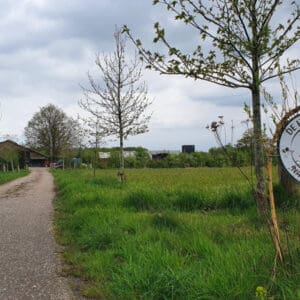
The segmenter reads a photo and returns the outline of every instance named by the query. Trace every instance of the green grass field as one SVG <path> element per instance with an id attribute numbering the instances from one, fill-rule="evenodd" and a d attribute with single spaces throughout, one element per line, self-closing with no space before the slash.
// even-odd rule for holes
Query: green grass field
<path id="1" fill-rule="evenodd" d="M 98 170 L 96 179 L 89 170 L 53 171 L 59 192 L 56 201 L 56 218 L 55 222 L 58 241 L 66 246 L 64 256 L 66 263 L 65 271 L 71 275 L 81 277 L 85 283 L 81 290 L 84 295 L 106 299 L 259 299 L 300 299 L 300 215 L 291 199 L 287 200 L 281 190 L 276 187 L 277 197 L 282 207 L 279 212 L 279 219 L 286 262 L 284 266 L 277 265 L 274 275 L 274 252 L 271 240 L 267 231 L 256 216 L 256 210 L 249 185 L 236 169 L 225 168 L 219 169 L 202 168 L 198 169 L 157 169 L 127 170 L 127 183 L 121 184 L 117 179 L 115 170 Z M 249 175 L 251 171 L 244 169 Z"/>
<path id="2" fill-rule="evenodd" d="M 30 171 L 28 170 L 20 170 L 18 173 L 17 171 L 11 172 L 13 171 L 7 172 L 0 172 L 0 184 L 2 184 L 11 181 L 20 177 L 22 177 L 28 175 Z"/>

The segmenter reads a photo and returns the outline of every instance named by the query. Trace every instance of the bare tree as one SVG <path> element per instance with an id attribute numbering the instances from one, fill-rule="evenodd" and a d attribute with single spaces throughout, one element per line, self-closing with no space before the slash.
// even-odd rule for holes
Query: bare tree
<path id="1" fill-rule="evenodd" d="M 141 134 L 148 131 L 148 125 L 151 115 L 147 113 L 147 109 L 151 103 L 147 96 L 147 88 L 144 82 L 140 82 L 142 75 L 142 65 L 137 55 L 131 60 L 126 59 L 125 47 L 126 41 L 120 30 L 117 29 L 114 34 L 116 49 L 111 55 L 97 55 L 95 63 L 102 75 L 102 82 L 97 83 L 89 73 L 88 75 L 90 86 L 89 88 L 83 88 L 84 96 L 79 105 L 99 120 L 99 128 L 108 136 L 114 136 L 118 138 L 120 150 L 120 162 L 119 177 L 122 182 L 125 178 L 124 169 L 124 141 L 128 136 Z"/>
<path id="2" fill-rule="evenodd" d="M 41 108 L 39 112 L 35 113 L 25 129 L 26 143 L 31 147 L 43 149 L 49 156 L 50 160 L 57 160 L 66 150 L 78 145 L 78 139 L 80 136 L 78 133 L 80 126 L 77 121 L 69 117 L 59 108 L 52 104 L 50 104 Z"/>
<path id="3" fill-rule="evenodd" d="M 261 122 L 261 101 L 260 97 L 262 84 L 268 80 L 277 77 L 276 68 L 280 59 L 300 38 L 300 30 L 299 25 L 300 11 L 296 1 L 292 1 L 290 6 L 292 11 L 288 17 L 284 9 L 279 10 L 284 1 L 278 0 L 200 0 L 196 1 L 190 0 L 154 0 L 153 3 L 165 6 L 167 10 L 174 14 L 176 20 L 181 21 L 195 30 L 195 35 L 201 41 L 191 53 L 185 53 L 172 44 L 167 38 L 164 30 L 157 22 L 154 27 L 156 34 L 153 42 L 161 42 L 169 52 L 165 55 L 158 52 L 152 52 L 144 48 L 140 40 L 135 40 L 130 33 L 128 28 L 124 26 L 124 30 L 139 49 L 142 59 L 146 61 L 147 67 L 152 68 L 163 74 L 177 74 L 214 83 L 223 86 L 233 88 L 246 88 L 250 90 L 252 101 L 254 136 L 254 159 L 257 184 L 255 194 L 258 211 L 265 216 L 267 210 L 265 192 L 264 168 Z M 299 69 L 299 60 L 287 60 L 282 70 L 283 73 L 289 72 Z M 280 23 L 275 19 L 280 15 Z"/>

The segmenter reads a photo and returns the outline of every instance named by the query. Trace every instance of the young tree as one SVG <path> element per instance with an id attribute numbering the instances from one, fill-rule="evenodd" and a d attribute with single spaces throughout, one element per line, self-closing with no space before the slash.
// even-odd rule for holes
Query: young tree
<path id="1" fill-rule="evenodd" d="M 123 29 L 139 49 L 141 57 L 147 62 L 148 68 L 152 68 L 163 74 L 176 74 L 207 81 L 230 88 L 246 88 L 250 90 L 252 98 L 253 124 L 254 130 L 254 156 L 257 185 L 255 194 L 258 209 L 261 214 L 265 214 L 266 211 L 263 151 L 261 140 L 262 136 L 261 125 L 261 101 L 260 96 L 262 83 L 278 76 L 276 69 L 280 59 L 299 39 L 300 35 L 299 20 L 299 7 L 294 0 L 291 4 L 292 12 L 288 18 L 279 8 L 284 2 L 280 0 L 200 0 L 196 1 L 190 0 L 153 0 L 154 4 L 162 4 L 175 15 L 175 19 L 181 21 L 195 29 L 195 33 L 202 41 L 192 53 L 184 53 L 169 42 L 165 35 L 165 31 L 157 22 L 154 26 L 157 34 L 153 42 L 160 42 L 169 50 L 167 55 L 143 49 L 140 39 L 135 41 L 126 25 Z M 288 60 L 283 69 L 283 73 L 289 72 L 299 69 L 299 60 Z M 275 20 L 276 16 L 280 18 L 280 23 Z"/>
<path id="2" fill-rule="evenodd" d="M 41 108 L 39 112 L 35 113 L 25 129 L 26 143 L 31 147 L 44 149 L 51 161 L 57 160 L 62 153 L 73 146 L 77 146 L 78 142 L 80 126 L 77 121 L 69 117 L 59 108 L 52 104 L 46 106 Z"/>
<path id="3" fill-rule="evenodd" d="M 90 144 L 94 151 L 94 156 L 92 165 L 93 167 L 93 175 L 95 178 L 96 174 L 96 169 L 97 161 L 99 161 L 99 148 L 100 144 L 102 144 L 105 137 L 105 133 L 101 127 L 99 118 L 94 118 L 90 117 L 90 118 L 84 120 L 86 125 L 87 125 L 86 132 L 89 136 L 90 138 L 88 142 Z"/>
<path id="4" fill-rule="evenodd" d="M 141 62 L 136 54 L 132 61 L 126 60 L 125 51 L 125 39 L 120 30 L 116 30 L 114 35 L 116 48 L 113 54 L 107 55 L 97 56 L 95 62 L 102 75 L 102 83 L 98 83 L 89 75 L 90 88 L 83 88 L 84 93 L 84 97 L 80 102 L 80 106 L 99 120 L 99 128 L 107 135 L 115 136 L 119 139 L 120 155 L 120 162 L 119 177 L 122 182 L 124 179 L 124 139 L 131 135 L 135 135 L 145 133 L 148 129 L 148 125 L 151 115 L 145 112 L 151 103 L 147 97 L 147 89 L 144 82 L 140 83 L 142 73 L 142 67 Z"/>

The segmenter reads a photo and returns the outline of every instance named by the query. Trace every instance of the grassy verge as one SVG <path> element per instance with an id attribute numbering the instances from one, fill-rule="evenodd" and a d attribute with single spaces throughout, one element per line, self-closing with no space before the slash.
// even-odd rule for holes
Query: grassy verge
<path id="1" fill-rule="evenodd" d="M 284 250 L 287 256 L 285 267 L 277 266 L 276 276 L 273 276 L 274 251 L 269 235 L 257 218 L 249 186 L 235 169 L 204 169 L 140 170 L 128 170 L 127 175 L 127 182 L 122 185 L 117 181 L 115 171 L 98 171 L 96 178 L 92 177 L 89 171 L 53 171 L 59 191 L 56 201 L 56 225 L 59 241 L 67 247 L 64 256 L 68 264 L 67 271 L 73 275 L 82 277 L 87 282 L 81 293 L 88 296 L 109 299 L 255 299 L 257 293 L 266 294 L 273 299 L 298 299 L 300 290 L 300 248 L 299 244 L 300 222 L 300 213 L 295 209 L 282 210 L 279 217 L 284 239 Z"/>
<path id="2" fill-rule="evenodd" d="M 2 184 L 11 181 L 20 177 L 22 177 L 28 175 L 30 171 L 28 170 L 20 170 L 18 173 L 17 171 L 11 172 L 0 172 L 0 184 Z"/>

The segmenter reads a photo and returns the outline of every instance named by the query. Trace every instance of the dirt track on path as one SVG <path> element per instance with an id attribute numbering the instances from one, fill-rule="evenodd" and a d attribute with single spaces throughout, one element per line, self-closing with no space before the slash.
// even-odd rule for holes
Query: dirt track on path
<path id="1" fill-rule="evenodd" d="M 34 168 L 30 175 L 0 186 L 0 300 L 12 299 L 16 300 L 37 299 L 46 299 L 61 300 L 74 299 L 70 289 L 65 278 L 59 276 L 60 272 L 60 261 L 56 251 L 58 249 L 53 236 L 52 220 L 53 212 L 52 200 L 55 195 L 53 180 L 52 175 L 44 168 Z"/>

